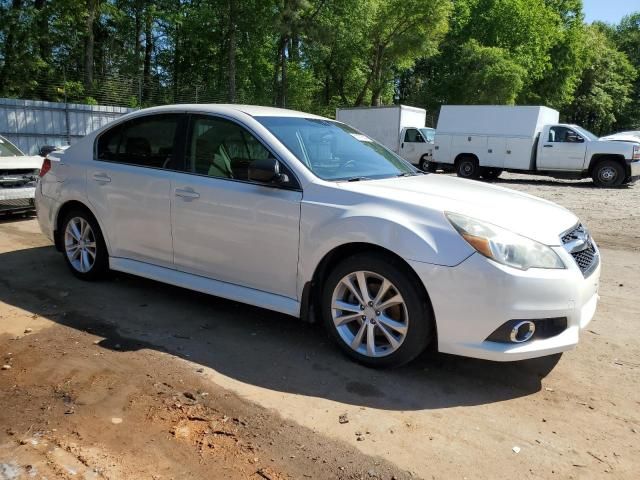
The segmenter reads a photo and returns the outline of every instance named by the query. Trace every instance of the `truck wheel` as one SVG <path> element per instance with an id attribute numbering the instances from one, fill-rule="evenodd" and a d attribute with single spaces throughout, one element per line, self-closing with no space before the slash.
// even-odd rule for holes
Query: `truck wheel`
<path id="1" fill-rule="evenodd" d="M 502 174 L 503 170 L 499 169 L 491 168 L 483 168 L 481 172 L 482 179 L 483 178 L 487 180 L 494 180 L 498 178 Z"/>
<path id="2" fill-rule="evenodd" d="M 457 175 L 462 178 L 473 179 L 477 179 L 480 175 L 480 168 L 477 159 L 471 156 L 464 156 L 458 161 L 457 168 Z"/>
<path id="3" fill-rule="evenodd" d="M 616 187 L 622 184 L 625 179 L 625 172 L 623 167 L 619 162 L 612 160 L 604 160 L 596 165 L 592 173 L 592 179 L 596 186 L 605 188 L 610 187 Z"/>
<path id="4" fill-rule="evenodd" d="M 419 166 L 421 170 L 426 172 L 435 173 L 437 169 L 437 165 L 434 163 L 429 161 L 427 157 L 422 157 L 420 161 Z"/>

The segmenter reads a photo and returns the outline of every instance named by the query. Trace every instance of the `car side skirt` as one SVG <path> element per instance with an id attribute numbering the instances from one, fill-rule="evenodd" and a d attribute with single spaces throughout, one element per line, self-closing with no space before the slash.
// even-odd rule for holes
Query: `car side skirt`
<path id="1" fill-rule="evenodd" d="M 110 269 L 135 275 L 176 286 L 267 309 L 296 317 L 300 316 L 300 303 L 295 300 L 285 297 L 250 288 L 208 278 L 134 260 L 115 257 L 110 257 L 109 262 Z"/>

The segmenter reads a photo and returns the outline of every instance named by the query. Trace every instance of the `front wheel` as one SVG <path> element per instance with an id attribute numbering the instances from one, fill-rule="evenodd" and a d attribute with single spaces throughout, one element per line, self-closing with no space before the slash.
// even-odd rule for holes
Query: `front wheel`
<path id="1" fill-rule="evenodd" d="M 419 168 L 423 171 L 431 173 L 435 173 L 437 169 L 437 165 L 434 163 L 429 161 L 427 156 L 423 157 L 422 157 L 419 164 Z"/>
<path id="2" fill-rule="evenodd" d="M 424 295 L 412 277 L 398 261 L 370 253 L 362 253 L 346 259 L 336 266 L 325 281 L 322 296 L 322 312 L 325 325 L 330 334 L 348 356 L 369 367 L 396 367 L 411 361 L 427 347 L 433 331 L 433 318 Z"/>
<path id="3" fill-rule="evenodd" d="M 604 160 L 596 165 L 592 173 L 592 179 L 596 186 L 601 187 L 616 187 L 621 185 L 625 179 L 625 174 L 624 167 L 619 162 L 612 160 Z"/>

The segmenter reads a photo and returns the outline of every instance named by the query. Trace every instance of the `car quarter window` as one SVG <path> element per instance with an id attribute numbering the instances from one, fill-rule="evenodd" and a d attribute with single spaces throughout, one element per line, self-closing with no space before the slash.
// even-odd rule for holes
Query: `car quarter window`
<path id="1" fill-rule="evenodd" d="M 97 147 L 97 159 L 106 161 L 122 163 L 155 168 L 175 168 L 174 162 L 176 153 L 176 137 L 181 114 L 159 114 L 133 119 L 108 130 L 99 137 Z"/>
<path id="2" fill-rule="evenodd" d="M 413 128 L 411 128 L 406 130 L 405 134 L 405 138 L 404 140 L 405 142 L 416 143 L 424 142 L 424 140 L 422 136 L 417 129 Z"/>
<path id="3" fill-rule="evenodd" d="M 251 133 L 243 127 L 231 121 L 211 116 L 193 116 L 190 124 L 186 155 L 187 167 L 191 172 L 214 177 L 238 180 L 249 181 L 249 167 L 253 162 L 274 157 L 270 151 Z M 291 182 L 290 186 L 294 186 L 295 181 L 289 169 L 280 163 L 280 172 L 287 175 Z"/>

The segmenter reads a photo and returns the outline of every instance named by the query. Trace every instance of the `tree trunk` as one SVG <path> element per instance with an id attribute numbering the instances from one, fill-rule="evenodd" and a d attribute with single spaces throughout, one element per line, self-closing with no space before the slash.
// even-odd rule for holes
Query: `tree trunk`
<path id="1" fill-rule="evenodd" d="M 84 82 L 85 90 L 88 94 L 91 91 L 93 84 L 94 50 L 95 38 L 94 26 L 97 14 L 98 6 L 98 0 L 87 0 L 86 4 L 87 8 L 87 14 L 85 27 L 84 58 Z"/>
<path id="2" fill-rule="evenodd" d="M 151 65 L 154 46 L 153 31 L 153 18 L 150 5 L 147 5 L 145 13 L 145 42 L 143 68 L 143 100 L 149 100 L 151 93 Z"/>
<path id="3" fill-rule="evenodd" d="M 237 13 L 236 4 L 236 0 L 229 0 L 229 14 L 228 37 L 229 41 L 228 54 L 228 101 L 233 104 L 236 100 L 236 52 L 237 46 L 236 29 L 237 31 L 236 22 L 236 17 Z"/>
<path id="4" fill-rule="evenodd" d="M 274 104 L 279 107 L 284 107 L 286 103 L 287 73 L 287 66 L 286 49 L 288 41 L 287 35 L 281 35 L 278 45 L 275 64 L 274 67 Z"/>
<path id="5" fill-rule="evenodd" d="M 46 0 L 35 0 L 34 5 L 37 14 L 36 27 L 38 31 L 38 44 L 40 57 L 44 62 L 48 63 L 50 59 L 51 49 L 49 41 L 49 30 L 48 17 L 44 9 L 46 5 Z"/>

